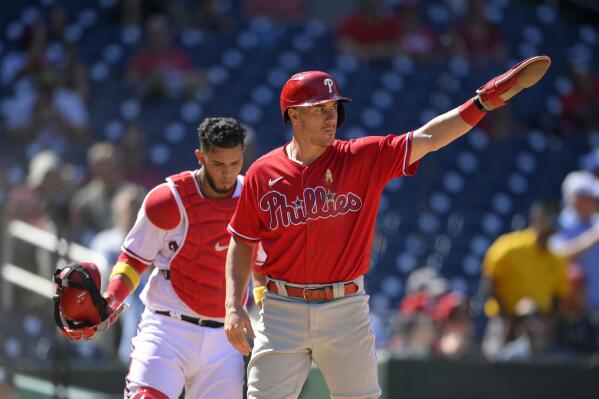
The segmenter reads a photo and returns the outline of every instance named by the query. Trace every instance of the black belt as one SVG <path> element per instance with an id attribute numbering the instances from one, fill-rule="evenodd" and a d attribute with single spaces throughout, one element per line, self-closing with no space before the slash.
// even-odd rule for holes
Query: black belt
<path id="1" fill-rule="evenodd" d="M 180 315 L 180 317 L 175 317 L 171 315 L 171 312 L 167 311 L 155 311 L 156 315 L 157 314 L 163 315 L 175 318 L 179 318 L 184 321 L 197 325 L 204 327 L 213 328 L 220 328 L 224 327 L 224 323 L 212 320 L 202 319 L 184 315 Z M 164 276 L 166 280 L 170 280 L 170 269 L 160 269 L 159 272 Z"/>
<path id="2" fill-rule="evenodd" d="M 182 320 L 199 326 L 211 328 L 220 328 L 224 327 L 224 323 L 212 320 L 198 318 L 182 315 L 176 317 L 172 315 L 170 311 L 155 311 L 154 313 L 161 315 L 167 316 Z"/>

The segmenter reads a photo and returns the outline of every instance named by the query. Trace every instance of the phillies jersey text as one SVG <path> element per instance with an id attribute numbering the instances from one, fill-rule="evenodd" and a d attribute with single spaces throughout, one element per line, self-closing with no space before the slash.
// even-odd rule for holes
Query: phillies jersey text
<path id="1" fill-rule="evenodd" d="M 283 147 L 278 148 L 256 161 L 248 171 L 236 211 L 229 225 L 229 231 L 237 237 L 252 242 L 261 243 L 267 257 L 266 262 L 256 270 L 272 278 L 299 284 L 322 284 L 351 280 L 367 272 L 369 266 L 370 250 L 380 198 L 385 185 L 392 178 L 414 174 L 418 166 L 418 161 L 411 165 L 409 160 L 412 141 L 412 132 L 401 136 L 389 135 L 384 137 L 372 136 L 350 141 L 337 140 L 310 165 L 303 165 L 288 158 Z"/>

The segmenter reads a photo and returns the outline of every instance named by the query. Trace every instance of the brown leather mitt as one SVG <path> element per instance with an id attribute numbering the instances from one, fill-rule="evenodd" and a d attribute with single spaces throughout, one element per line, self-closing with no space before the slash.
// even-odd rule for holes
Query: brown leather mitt
<path id="1" fill-rule="evenodd" d="M 551 64 L 551 60 L 548 56 L 542 55 L 532 57 L 522 61 L 503 74 L 494 78 L 477 90 L 477 92 L 480 102 L 487 111 L 491 111 L 504 105 L 513 97 L 521 91 L 534 85 L 542 78 Z"/>

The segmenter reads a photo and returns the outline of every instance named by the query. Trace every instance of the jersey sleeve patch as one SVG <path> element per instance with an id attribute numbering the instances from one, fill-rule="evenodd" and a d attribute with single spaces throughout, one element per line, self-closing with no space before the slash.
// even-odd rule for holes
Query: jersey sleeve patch
<path id="1" fill-rule="evenodd" d="M 161 184 L 149 193 L 145 203 L 145 212 L 149 220 L 157 227 L 164 230 L 171 230 L 178 226 L 181 220 L 180 212 L 177 203 L 171 190 L 166 184 Z"/>

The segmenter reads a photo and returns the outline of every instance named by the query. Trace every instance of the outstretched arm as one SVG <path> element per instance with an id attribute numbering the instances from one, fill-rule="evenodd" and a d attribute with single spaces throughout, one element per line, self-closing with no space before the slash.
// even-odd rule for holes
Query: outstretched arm
<path id="1" fill-rule="evenodd" d="M 410 163 L 414 163 L 429 153 L 440 149 L 470 131 L 474 125 L 467 123 L 461 114 L 460 109 L 473 106 L 473 100 L 470 100 L 462 106 L 454 109 L 436 117 L 420 128 L 413 132 L 413 146 L 410 158 Z M 486 111 L 482 111 L 478 110 L 470 110 L 478 117 L 477 122 L 485 115 Z"/>
<path id="2" fill-rule="evenodd" d="M 414 163 L 430 152 L 440 149 L 465 134 L 483 118 L 487 111 L 491 111 L 504 105 L 513 97 L 524 89 L 530 87 L 538 82 L 548 69 L 551 61 L 548 56 L 536 56 L 522 61 L 503 74 L 494 78 L 479 89 L 475 97 L 469 100 L 459 107 L 434 118 L 422 127 L 416 130 L 413 135 L 413 146 L 410 158 L 410 164 Z"/>
<path id="3" fill-rule="evenodd" d="M 556 253 L 570 261 L 576 261 L 592 247 L 599 242 L 599 226 L 595 226 L 576 237 L 561 243 L 555 250 Z"/>

